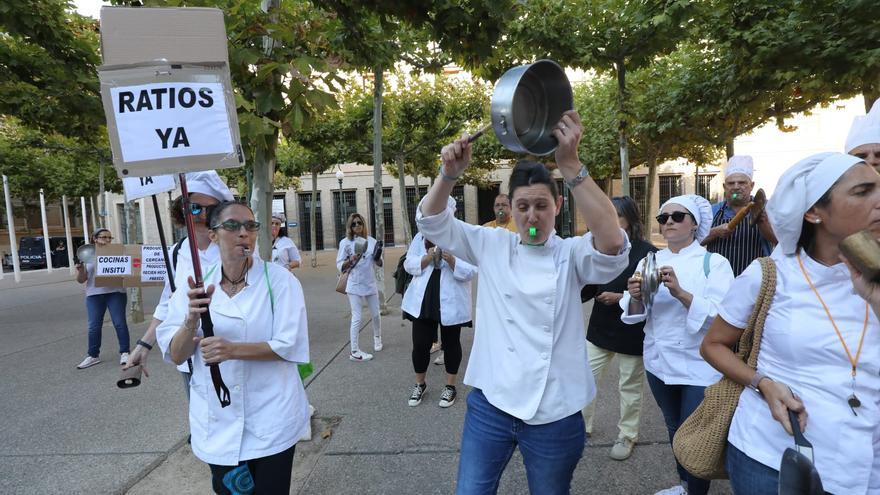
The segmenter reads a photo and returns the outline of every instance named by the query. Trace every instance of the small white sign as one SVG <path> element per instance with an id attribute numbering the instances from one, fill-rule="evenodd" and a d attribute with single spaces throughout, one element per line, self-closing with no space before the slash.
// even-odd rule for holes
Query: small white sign
<path id="1" fill-rule="evenodd" d="M 141 282 L 164 282 L 166 275 L 166 268 L 161 246 L 159 245 L 143 245 L 141 253 Z"/>
<path id="2" fill-rule="evenodd" d="M 173 175 L 159 175 L 157 176 L 133 177 L 122 178 L 126 201 L 132 201 L 141 198 L 173 190 L 177 187 Z"/>
<path id="3" fill-rule="evenodd" d="M 132 271 L 132 257 L 123 255 L 119 256 L 115 255 L 97 256 L 96 276 L 124 276 L 131 275 Z"/>
<path id="4" fill-rule="evenodd" d="M 272 213 L 274 214 L 279 213 L 283 214 L 285 210 L 284 206 L 285 206 L 283 198 L 274 198 L 272 201 Z"/>
<path id="5" fill-rule="evenodd" d="M 233 153 L 233 147 L 223 88 L 220 83 L 198 82 L 169 82 L 110 88 L 110 92 L 123 161 L 128 162 L 203 155 Z"/>

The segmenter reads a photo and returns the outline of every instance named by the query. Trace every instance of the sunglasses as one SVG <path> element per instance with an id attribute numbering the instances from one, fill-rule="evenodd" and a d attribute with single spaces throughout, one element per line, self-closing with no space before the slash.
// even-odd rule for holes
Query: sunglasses
<path id="1" fill-rule="evenodd" d="M 243 226 L 247 232 L 255 232 L 259 230 L 261 225 L 260 222 L 249 220 L 242 222 L 230 219 L 223 222 L 212 227 L 212 231 L 221 228 L 227 231 L 234 232 L 238 232 Z"/>
<path id="2" fill-rule="evenodd" d="M 693 216 L 687 212 L 676 211 L 671 214 L 665 213 L 659 214 L 656 219 L 660 225 L 665 225 L 670 217 L 676 223 L 682 223 L 687 216 Z"/>
<path id="3" fill-rule="evenodd" d="M 190 211 L 193 216 L 201 214 L 204 211 L 208 216 L 210 213 L 210 209 L 215 205 L 204 205 L 194 202 L 190 202 Z"/>
<path id="4" fill-rule="evenodd" d="M 351 223 L 351 225 L 352 227 L 357 226 L 363 226 L 364 224 L 364 223 L 358 220 L 356 220 Z"/>

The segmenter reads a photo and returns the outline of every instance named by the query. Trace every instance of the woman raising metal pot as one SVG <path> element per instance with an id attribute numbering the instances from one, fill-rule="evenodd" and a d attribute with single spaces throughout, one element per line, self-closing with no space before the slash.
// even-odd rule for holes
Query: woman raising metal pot
<path id="1" fill-rule="evenodd" d="M 167 317 L 157 329 L 157 340 L 166 359 L 180 365 L 189 357 L 193 362 L 189 416 L 193 454 L 211 467 L 213 490 L 219 494 L 230 494 L 231 479 L 252 478 L 255 493 L 287 494 L 289 490 L 295 443 L 307 432 L 309 419 L 308 404 L 296 363 L 308 363 L 309 349 L 306 310 L 301 284 L 287 270 L 275 264 L 262 261 L 253 253 L 260 226 L 249 207 L 241 203 L 223 202 L 214 207 L 209 217 L 211 241 L 219 246 L 221 262 L 205 267 L 204 290 L 196 289 L 192 276 L 188 276 L 189 290 L 177 290 L 171 298 Z M 230 395 L 230 404 L 223 408 L 215 395 L 209 368 L 206 364 L 217 364 Z M 209 310 L 215 336 L 203 338 L 200 316 Z M 179 266 L 178 270 L 192 271 L 191 267 Z M 186 277 L 187 273 L 179 272 L 178 279 Z"/>
<path id="2" fill-rule="evenodd" d="M 645 336 L 643 358 L 649 386 L 655 399 L 663 414 L 670 441 L 681 424 L 702 401 L 705 387 L 717 381 L 721 375 L 701 358 L 699 350 L 703 337 L 718 310 L 718 306 L 734 279 L 733 272 L 727 259 L 718 254 L 709 253 L 699 243 L 708 234 L 712 221 L 711 204 L 697 194 L 673 197 L 663 204 L 657 217 L 662 235 L 668 247 L 657 252 L 656 257 L 661 285 L 654 297 L 650 312 L 646 308 L 641 290 L 642 278 L 652 275 L 639 273 L 628 280 L 628 291 L 620 301 L 622 310 L 621 321 L 632 324 L 644 321 Z M 659 492 L 663 494 L 706 494 L 711 482 L 692 475 L 676 462 L 681 484 Z"/>
<path id="3" fill-rule="evenodd" d="M 777 493 L 780 463 L 785 449 L 794 445 L 788 410 L 796 412 L 805 437 L 813 444 L 814 462 L 826 491 L 834 494 L 880 493 L 880 285 L 865 279 L 856 270 L 848 270 L 838 245 L 851 234 L 867 229 L 876 237 L 880 237 L 880 175 L 858 157 L 837 153 L 822 153 L 805 158 L 783 173 L 767 206 L 767 214 L 780 243 L 770 257 L 776 267 L 776 290 L 765 319 L 756 370 L 736 358 L 732 349 L 746 325 L 758 297 L 762 279 L 761 266 L 755 261 L 735 280 L 701 346 L 706 360 L 730 379 L 750 388 L 742 391 L 729 429 L 726 466 L 734 492 L 758 495 Z"/>
<path id="4" fill-rule="evenodd" d="M 374 347 L 375 352 L 382 351 L 381 324 L 379 306 L 378 288 L 373 270 L 374 266 L 382 267 L 381 245 L 369 235 L 364 218 L 358 213 L 351 213 L 346 224 L 346 237 L 340 241 L 336 261 L 337 269 L 341 272 L 349 272 L 346 290 L 351 310 L 350 339 L 350 351 L 349 360 L 357 362 L 370 361 L 374 356 L 359 349 L 359 333 L 362 322 L 362 306 L 366 303 L 371 314 Z"/>
<path id="5" fill-rule="evenodd" d="M 470 163 L 472 148 L 466 136 L 443 148 L 440 175 L 416 211 L 419 232 L 456 257 L 479 267 L 480 277 L 477 294 L 474 342 L 464 382 L 474 387 L 468 395 L 458 472 L 457 494 L 494 493 L 514 448 L 520 447 L 531 493 L 568 494 L 573 473 L 584 449 L 584 424 L 581 411 L 595 396 L 595 387 L 588 361 L 579 289 L 585 284 L 609 282 L 626 267 L 629 245 L 611 202 L 578 160 L 577 148 L 582 132 L 579 114 L 569 110 L 551 130 L 558 143 L 555 160 L 591 233 L 562 240 L 554 231 L 555 219 L 563 204 L 554 178 L 543 164 L 521 160 L 512 171 L 509 189 L 518 235 L 505 229 L 489 229 L 456 220 L 446 202 L 456 182 Z"/>

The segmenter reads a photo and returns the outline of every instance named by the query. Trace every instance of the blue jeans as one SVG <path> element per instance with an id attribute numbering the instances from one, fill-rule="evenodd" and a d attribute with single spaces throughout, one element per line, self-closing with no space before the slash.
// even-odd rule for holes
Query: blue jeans
<path id="1" fill-rule="evenodd" d="M 734 494 L 763 495 L 774 495 L 778 493 L 778 482 L 779 472 L 749 457 L 731 444 L 727 443 L 725 466 L 729 475 L 731 484 Z"/>
<path id="2" fill-rule="evenodd" d="M 585 427 L 580 410 L 565 418 L 544 425 L 529 425 L 491 405 L 480 389 L 472 389 L 467 398 L 467 410 L 463 429 L 456 495 L 496 494 L 501 476 L 515 449 L 519 445 L 526 471 L 530 493 L 552 494 L 569 494 L 573 473 L 584 451 Z"/>
<path id="3" fill-rule="evenodd" d="M 88 321 L 88 355 L 95 358 L 99 357 L 102 337 L 102 329 L 105 312 L 109 309 L 111 319 L 116 331 L 119 347 L 119 354 L 129 352 L 130 348 L 129 332 L 126 320 L 126 313 L 127 293 L 114 292 L 103 294 L 92 295 L 86 297 L 86 305 Z"/>
<path id="4" fill-rule="evenodd" d="M 671 444 L 675 433 L 679 427 L 700 404 L 704 396 L 705 386 L 681 385 L 668 385 L 651 373 L 646 371 L 648 383 L 654 397 L 663 415 Z M 710 481 L 695 477 L 689 473 L 676 461 L 677 470 L 681 481 L 686 482 L 689 495 L 703 495 L 707 493 L 710 485 Z"/>

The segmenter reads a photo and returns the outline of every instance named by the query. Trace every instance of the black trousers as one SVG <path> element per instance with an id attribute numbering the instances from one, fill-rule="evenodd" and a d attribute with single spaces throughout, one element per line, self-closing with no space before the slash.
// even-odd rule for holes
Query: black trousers
<path id="1" fill-rule="evenodd" d="M 254 494 L 259 495 L 288 495 L 290 491 L 293 459 L 296 445 L 295 444 L 287 450 L 265 457 L 240 462 L 239 466 L 246 463 L 254 482 Z M 209 465 L 212 476 L 212 486 L 214 493 L 221 495 L 231 495 L 230 491 L 223 483 L 224 475 L 238 466 Z"/>
<path id="2" fill-rule="evenodd" d="M 430 360 L 430 349 L 436 335 L 439 322 L 423 319 L 417 319 L 412 321 L 412 337 L 413 343 L 412 360 L 415 373 L 426 373 Z M 457 374 L 462 360 L 462 350 L 460 340 L 461 325 L 447 326 L 440 325 L 441 341 L 445 364 L 447 374 Z"/>

